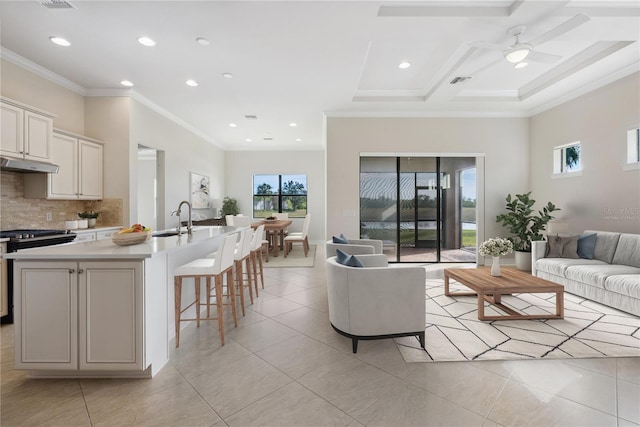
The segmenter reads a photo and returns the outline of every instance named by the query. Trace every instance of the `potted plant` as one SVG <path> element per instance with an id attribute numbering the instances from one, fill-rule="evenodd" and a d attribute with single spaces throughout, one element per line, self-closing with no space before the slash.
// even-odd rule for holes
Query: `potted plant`
<path id="1" fill-rule="evenodd" d="M 98 218 L 99 214 L 98 212 L 92 211 L 84 211 L 78 213 L 78 217 L 81 219 L 87 219 L 88 223 L 88 227 L 91 228 L 95 227 L 96 223 L 96 219 Z"/>
<path id="2" fill-rule="evenodd" d="M 508 228 L 509 232 L 514 236 L 508 238 L 513 242 L 516 255 L 516 267 L 521 270 L 531 270 L 531 241 L 543 240 L 543 236 L 541 232 L 545 229 L 547 223 L 554 218 L 550 213 L 561 210 L 550 202 L 535 214 L 532 208 L 536 201 L 530 198 L 531 191 L 525 194 L 516 194 L 513 199 L 510 194 L 506 197 L 506 205 L 507 213 L 499 214 L 496 218 L 497 222 Z"/>
<path id="3" fill-rule="evenodd" d="M 239 209 L 237 204 L 237 200 L 233 198 L 227 197 L 223 198 L 223 202 L 221 210 L 221 216 L 230 215 L 236 215 L 239 213 Z"/>

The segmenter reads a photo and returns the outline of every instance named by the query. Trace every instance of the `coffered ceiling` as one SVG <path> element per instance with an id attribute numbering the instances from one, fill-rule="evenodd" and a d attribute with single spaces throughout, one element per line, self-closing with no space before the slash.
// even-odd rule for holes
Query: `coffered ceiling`
<path id="1" fill-rule="evenodd" d="M 547 1 L 525 0 L 467 1 L 281 1 L 68 1 L 70 8 L 53 7 L 63 0 L 17 1 L 0 1 L 2 57 L 59 82 L 84 95 L 118 94 L 126 92 L 222 148 L 238 150 L 275 149 L 322 149 L 324 116 L 529 116 L 640 69 L 640 1 Z M 510 29 L 531 49 L 524 68 L 518 69 L 504 58 L 504 52 L 517 42 Z M 52 35 L 66 38 L 72 45 L 63 48 L 50 42 Z M 142 35 L 152 38 L 157 44 L 148 48 L 137 41 Z M 126 89 L 120 81 L 129 79 L 135 86 Z M 185 85 L 188 78 L 197 81 L 197 88 Z M 206 46 L 195 41 L 198 37 L 210 41 Z M 409 68 L 398 68 L 401 62 L 411 63 Z"/>

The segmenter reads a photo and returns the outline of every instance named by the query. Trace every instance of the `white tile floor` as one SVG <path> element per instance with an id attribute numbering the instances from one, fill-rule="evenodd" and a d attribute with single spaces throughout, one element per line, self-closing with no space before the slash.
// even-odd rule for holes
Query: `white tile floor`
<path id="1" fill-rule="evenodd" d="M 640 426 L 640 358 L 489 362 L 405 363 L 392 340 L 360 341 L 358 354 L 351 354 L 351 341 L 334 332 L 328 321 L 323 250 L 318 249 L 315 268 L 265 269 L 266 288 L 235 329 L 228 325 L 225 346 L 220 348 L 216 322 L 205 323 L 199 329 L 189 326 L 181 336 L 181 348 L 172 352 L 171 361 L 154 379 L 29 380 L 24 372 L 13 370 L 13 326 L 2 326 L 1 395 L 1 426 L 119 426 L 138 425 L 161 426 L 324 426 L 328 425 L 361 426 L 549 426 L 553 425 L 598 426 Z"/>

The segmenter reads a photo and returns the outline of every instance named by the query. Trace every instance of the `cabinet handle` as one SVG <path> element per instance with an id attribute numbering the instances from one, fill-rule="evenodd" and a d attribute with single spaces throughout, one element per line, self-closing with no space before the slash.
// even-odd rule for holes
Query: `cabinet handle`
<path id="1" fill-rule="evenodd" d="M 74 274 L 75 273 L 75 269 L 69 269 L 69 274 Z"/>
<path id="2" fill-rule="evenodd" d="M 80 274 L 84 273 L 84 269 L 79 269 L 78 272 Z"/>

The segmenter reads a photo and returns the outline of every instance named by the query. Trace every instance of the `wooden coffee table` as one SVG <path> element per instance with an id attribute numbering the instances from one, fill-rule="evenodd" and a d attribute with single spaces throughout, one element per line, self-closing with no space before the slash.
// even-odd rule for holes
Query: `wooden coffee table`
<path id="1" fill-rule="evenodd" d="M 495 277 L 490 275 L 490 267 L 481 267 L 479 268 L 450 268 L 444 269 L 444 293 L 448 296 L 464 296 L 477 295 L 479 320 L 505 320 L 528 319 L 556 319 L 564 317 L 564 286 L 533 276 L 528 273 L 512 268 L 501 268 L 501 276 Z M 556 314 L 540 314 L 530 315 L 522 314 L 502 304 L 501 295 L 512 293 L 556 293 Z M 509 314 L 501 316 L 484 316 L 484 300 Z M 449 288 L 449 282 L 450 278 L 454 279 L 475 292 L 460 292 L 450 293 Z"/>

